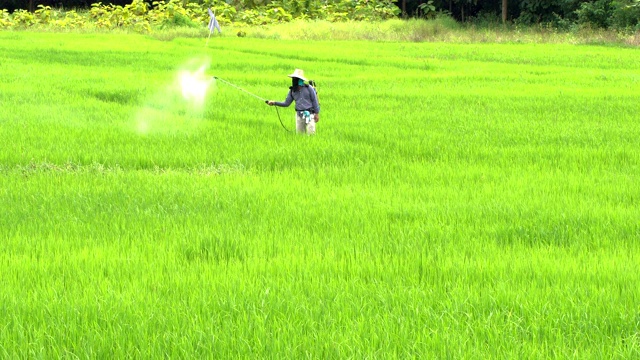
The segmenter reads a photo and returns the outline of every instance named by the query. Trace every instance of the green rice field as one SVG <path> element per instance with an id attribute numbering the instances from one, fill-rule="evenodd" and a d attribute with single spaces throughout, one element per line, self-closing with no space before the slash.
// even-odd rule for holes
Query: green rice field
<path id="1" fill-rule="evenodd" d="M 232 37 L 181 38 L 165 41 L 145 35 L 2 32 L 0 37 L 0 359 L 228 358 L 313 359 L 355 358 L 490 359 L 640 359 L 640 53 L 633 47 L 561 44 L 328 41 L 281 40 Z M 321 112 L 315 137 L 286 132 L 295 128 L 293 107 L 276 110 L 258 98 L 283 101 L 296 67 L 318 83 Z M 181 80 L 183 74 L 200 74 L 196 86 Z M 256 97 L 210 77 L 228 80 Z"/>

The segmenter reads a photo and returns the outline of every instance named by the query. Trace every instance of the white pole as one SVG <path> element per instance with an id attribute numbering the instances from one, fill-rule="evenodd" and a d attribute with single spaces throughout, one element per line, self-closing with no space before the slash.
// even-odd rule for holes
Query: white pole
<path id="1" fill-rule="evenodd" d="M 210 28 L 209 27 L 210 32 L 206 42 L 205 47 L 208 47 L 208 43 L 211 36 L 211 33 L 214 31 Z M 215 11 L 214 14 L 213 12 L 214 16 L 213 18 L 215 19 Z"/>
<path id="2" fill-rule="evenodd" d="M 210 32 L 206 42 L 205 47 L 208 47 L 208 43 L 211 35 L 211 30 Z"/>

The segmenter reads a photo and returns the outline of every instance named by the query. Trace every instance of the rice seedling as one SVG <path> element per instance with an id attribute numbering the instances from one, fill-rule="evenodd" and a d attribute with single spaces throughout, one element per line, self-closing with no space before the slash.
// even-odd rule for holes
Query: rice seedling
<path id="1" fill-rule="evenodd" d="M 639 255 L 640 217 L 638 179 L 640 159 L 637 107 L 640 82 L 637 49 L 563 44 L 502 44 L 335 42 L 219 37 L 205 48 L 203 39 L 185 38 L 163 41 L 141 35 L 5 33 L 0 33 L 0 259 L 2 325 L 0 329 L 0 354 L 6 358 L 239 357 L 300 358 L 382 357 L 387 358 L 632 358 L 640 356 Z M 298 136 L 281 129 L 275 109 L 220 82 L 211 81 L 199 107 L 184 98 L 179 74 L 203 67 L 208 75 L 226 79 L 263 98 L 283 100 L 290 82 L 286 75 L 299 68 L 318 83 L 322 111 L 316 137 Z M 279 109 L 283 122 L 293 129 L 293 109 Z"/>

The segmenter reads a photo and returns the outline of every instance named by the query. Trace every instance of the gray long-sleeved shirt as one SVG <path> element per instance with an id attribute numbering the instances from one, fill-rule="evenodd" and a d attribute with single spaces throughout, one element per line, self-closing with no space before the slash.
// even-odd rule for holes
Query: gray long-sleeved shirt
<path id="1" fill-rule="evenodd" d="M 298 91 L 293 91 L 291 87 L 284 102 L 275 102 L 275 105 L 282 107 L 287 107 L 295 100 L 295 105 L 296 111 L 302 111 L 307 110 L 313 113 L 320 113 L 320 108 L 315 91 L 313 88 L 308 85 L 301 85 Z"/>

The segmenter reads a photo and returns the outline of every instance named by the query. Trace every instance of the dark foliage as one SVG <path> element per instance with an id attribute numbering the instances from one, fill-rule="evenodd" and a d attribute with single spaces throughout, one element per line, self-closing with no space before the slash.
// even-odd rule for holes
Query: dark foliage
<path id="1" fill-rule="evenodd" d="M 548 24 L 557 28 L 568 28 L 575 25 L 605 28 L 628 29 L 640 29 L 640 0 L 509 0 L 507 10 L 507 20 L 526 25 L 543 24 Z M 396 4 L 403 12 L 402 17 L 417 17 L 426 15 L 420 9 L 420 5 L 428 3 L 436 9 L 428 15 L 441 14 L 447 14 L 459 21 L 481 24 L 500 21 L 502 0 L 397 0 Z M 92 0 L 0 0 L 0 9 L 6 9 L 10 12 L 19 9 L 36 10 L 38 5 L 49 6 L 53 8 L 69 10 L 74 9 L 89 9 L 92 3 L 97 2 Z M 227 4 L 237 8 L 257 6 L 255 1 L 241 0 L 228 0 Z M 132 0 L 107 0 L 103 3 L 123 6 L 129 4 Z M 277 0 L 266 0 L 259 3 L 277 3 Z M 199 2 L 212 0 L 196 0 Z"/>

